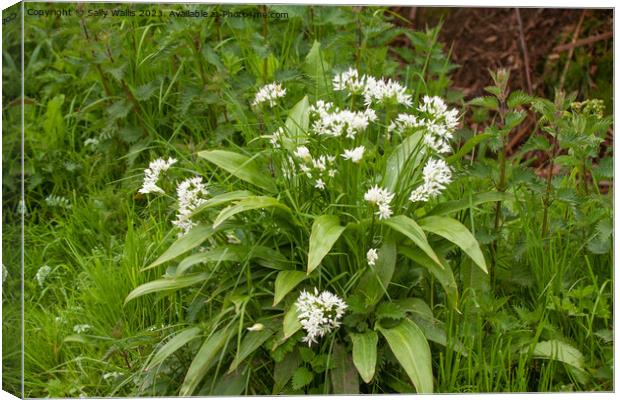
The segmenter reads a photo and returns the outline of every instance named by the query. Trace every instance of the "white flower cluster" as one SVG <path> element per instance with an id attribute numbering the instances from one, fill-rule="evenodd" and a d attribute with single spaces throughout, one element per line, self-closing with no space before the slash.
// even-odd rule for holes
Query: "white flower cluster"
<path id="1" fill-rule="evenodd" d="M 190 218 L 191 214 L 195 209 L 206 201 L 203 196 L 209 195 L 205 185 L 202 181 L 202 177 L 197 176 L 195 177 L 186 179 L 177 186 L 177 194 L 179 206 L 178 208 L 177 219 L 172 223 L 183 231 L 178 234 L 181 236 L 188 233 L 195 224 Z"/>
<path id="2" fill-rule="evenodd" d="M 369 266 L 374 267 L 378 258 L 378 253 L 376 249 L 372 248 L 370 249 L 369 249 L 366 255 L 367 257 L 367 262 Z"/>
<path id="3" fill-rule="evenodd" d="M 367 109 L 363 111 L 340 110 L 331 103 L 320 100 L 310 107 L 310 112 L 312 116 L 319 116 L 312 124 L 312 130 L 317 134 L 326 136 L 337 137 L 345 134 L 346 137 L 351 139 L 355 138 L 356 134 L 365 130 L 368 126 L 370 122 L 374 122 L 377 118 L 375 111 L 371 109 Z"/>
<path id="4" fill-rule="evenodd" d="M 45 198 L 45 200 L 46 204 L 51 207 L 57 207 L 61 208 L 70 209 L 72 206 L 70 202 L 67 198 L 60 196 L 54 195 L 50 195 Z"/>
<path id="5" fill-rule="evenodd" d="M 413 202 L 426 201 L 440 194 L 451 181 L 451 170 L 444 160 L 430 158 L 424 167 L 423 172 L 424 183 L 413 191 L 410 196 L 409 200 Z"/>
<path id="6" fill-rule="evenodd" d="M 274 148 L 280 148 L 285 136 L 285 131 L 283 127 L 279 127 L 269 138 L 270 142 Z"/>
<path id="7" fill-rule="evenodd" d="M 297 308 L 298 318 L 302 326 L 307 334 L 303 339 L 309 346 L 313 343 L 318 343 L 317 339 L 324 336 L 336 328 L 340 327 L 340 321 L 347 307 L 346 303 L 342 299 L 328 291 L 324 291 L 319 294 L 315 287 L 314 294 L 302 290 L 295 304 Z"/>
<path id="8" fill-rule="evenodd" d="M 47 265 L 43 265 L 45 266 L 40 267 L 37 272 L 35 276 L 35 278 L 37 281 L 40 287 L 43 287 L 45 281 L 47 277 L 51 271 L 51 268 Z"/>
<path id="9" fill-rule="evenodd" d="M 309 150 L 306 146 L 299 146 L 293 153 L 295 157 L 299 159 L 299 170 L 308 178 L 314 180 L 314 187 L 318 189 L 325 189 L 327 182 L 336 175 L 337 170 L 333 168 L 335 161 L 335 157 L 330 155 L 323 155 L 313 158 Z"/>
<path id="10" fill-rule="evenodd" d="M 384 78 L 378 79 L 371 76 L 363 75 L 360 76 L 358 71 L 352 67 L 348 70 L 333 77 L 333 88 L 337 91 L 347 91 L 351 94 L 363 94 L 365 106 L 369 106 L 374 103 L 383 104 L 393 102 L 402 104 L 408 107 L 412 106 L 412 96 L 406 93 L 407 88 L 403 86 L 399 83 L 390 79 L 386 81 Z"/>
<path id="11" fill-rule="evenodd" d="M 124 376 L 125 375 L 121 372 L 113 371 L 115 372 L 108 372 L 103 374 L 102 377 L 105 380 L 115 380 L 120 378 Z"/>
<path id="12" fill-rule="evenodd" d="M 388 127 L 388 133 L 396 132 L 398 134 L 402 134 L 406 130 L 412 128 L 416 128 L 420 127 L 425 126 L 423 122 L 418 120 L 414 115 L 402 113 L 397 116 L 395 120 L 391 121 L 390 125 Z"/>
<path id="13" fill-rule="evenodd" d="M 78 334 L 89 331 L 92 327 L 90 325 L 86 324 L 79 324 L 81 325 L 76 325 L 73 327 L 73 331 Z"/>
<path id="14" fill-rule="evenodd" d="M 365 193 L 364 198 L 366 201 L 374 205 L 377 205 L 379 209 L 377 213 L 380 219 L 385 219 L 389 218 L 392 214 L 391 207 L 389 203 L 393 200 L 394 194 L 387 190 L 379 187 L 376 185 Z"/>
<path id="15" fill-rule="evenodd" d="M 270 107 L 274 107 L 278 98 L 284 97 L 286 94 L 286 89 L 282 87 L 281 83 L 274 82 L 261 87 L 258 91 L 252 104 L 253 106 L 257 106 L 265 102 L 269 103 Z"/>
<path id="16" fill-rule="evenodd" d="M 361 160 L 363 156 L 365 150 L 365 146 L 359 146 L 359 147 L 349 150 L 345 150 L 342 156 L 345 160 L 349 160 L 353 162 L 354 163 L 359 163 Z"/>
<path id="17" fill-rule="evenodd" d="M 173 158 L 168 158 L 168 160 L 164 160 L 163 158 L 160 158 L 150 162 L 148 168 L 144 170 L 144 179 L 142 187 L 138 191 L 143 194 L 152 193 L 164 193 L 164 190 L 157 186 L 157 182 L 161 173 L 167 170 L 174 164 L 178 161 Z"/>

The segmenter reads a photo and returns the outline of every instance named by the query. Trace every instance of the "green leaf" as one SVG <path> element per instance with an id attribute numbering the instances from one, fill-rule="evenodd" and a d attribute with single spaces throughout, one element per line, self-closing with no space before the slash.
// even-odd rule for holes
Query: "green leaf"
<path id="1" fill-rule="evenodd" d="M 319 41 L 314 41 L 313 45 L 306 57 L 305 61 L 304 70 L 317 84 L 317 89 L 319 94 L 326 93 L 330 83 L 326 75 L 327 71 L 329 71 L 330 67 L 326 60 L 323 57 L 321 50 L 321 45 Z"/>
<path id="2" fill-rule="evenodd" d="M 508 97 L 507 104 L 510 109 L 514 109 L 522 105 L 530 102 L 532 98 L 532 97 L 528 95 L 522 91 L 513 91 Z"/>
<path id="3" fill-rule="evenodd" d="M 425 252 L 432 261 L 438 266 L 443 269 L 444 268 L 434 251 L 430 246 L 424 233 L 424 232 L 416 222 L 410 218 L 403 215 L 398 215 L 385 220 L 383 223 L 398 232 L 406 236 L 418 246 L 421 250 Z"/>
<path id="4" fill-rule="evenodd" d="M 283 324 L 283 340 L 287 339 L 298 331 L 302 326 L 300 322 L 299 323 L 297 308 L 295 304 L 293 304 L 286 313 L 284 317 Z"/>
<path id="5" fill-rule="evenodd" d="M 230 373 L 237 369 L 240 364 L 274 334 L 274 330 L 268 326 L 265 326 L 263 330 L 254 332 L 250 331 L 246 333 L 241 343 L 237 353 L 229 368 L 228 373 Z"/>
<path id="6" fill-rule="evenodd" d="M 287 353 L 283 360 L 275 363 L 273 374 L 274 384 L 272 394 L 280 394 L 281 391 L 292 377 L 297 368 L 299 364 L 299 355 L 297 351 L 292 351 L 294 352 Z"/>
<path id="7" fill-rule="evenodd" d="M 380 304 L 377 308 L 375 312 L 376 320 L 386 319 L 400 320 L 406 316 L 404 311 L 394 302 L 388 301 L 389 302 L 384 302 Z"/>
<path id="8" fill-rule="evenodd" d="M 396 243 L 392 240 L 386 240 L 382 246 L 378 251 L 378 258 L 374 267 L 369 269 L 361 278 L 356 291 L 365 299 L 366 305 L 370 306 L 375 304 L 386 294 L 388 286 L 391 282 L 395 267 L 397 254 L 396 249 Z"/>
<path id="9" fill-rule="evenodd" d="M 424 153 L 420 151 L 416 152 L 415 150 L 421 146 L 422 132 L 418 131 L 403 139 L 403 142 L 398 145 L 390 155 L 387 162 L 385 176 L 383 186 L 390 191 L 395 192 L 400 176 L 407 176 L 403 172 L 406 165 L 409 170 L 415 169 L 423 159 Z M 410 160 L 412 155 L 416 156 Z M 405 182 L 402 186 L 406 186 Z"/>
<path id="10" fill-rule="evenodd" d="M 307 274 L 301 271 L 286 270 L 284 271 L 280 271 L 277 276 L 275 282 L 275 290 L 274 301 L 273 306 L 277 305 L 286 295 L 300 283 L 307 278 Z"/>
<path id="11" fill-rule="evenodd" d="M 491 133 L 483 133 L 472 136 L 455 154 L 454 154 L 446 158 L 447 163 L 451 164 L 460 159 L 465 155 L 469 153 L 475 146 L 484 141 L 493 137 L 494 135 Z"/>
<path id="12" fill-rule="evenodd" d="M 175 272 L 176 276 L 180 276 L 191 267 L 199 263 L 212 262 L 222 262 L 226 261 L 233 262 L 241 262 L 246 254 L 243 252 L 243 248 L 240 246 L 234 246 L 223 246 L 212 248 L 204 252 L 194 254 L 186 258 L 180 262 Z"/>
<path id="13" fill-rule="evenodd" d="M 484 256 L 476 239 L 466 227 L 458 221 L 450 217 L 438 216 L 429 216 L 419 221 L 422 229 L 440 236 L 459 246 L 484 272 L 488 272 Z"/>
<path id="14" fill-rule="evenodd" d="M 241 190 L 239 191 L 227 192 L 220 195 L 215 196 L 207 200 L 195 209 L 194 210 L 191 215 L 192 217 L 197 215 L 207 209 L 219 206 L 228 203 L 232 201 L 241 200 L 254 195 L 248 191 Z"/>
<path id="15" fill-rule="evenodd" d="M 300 389 L 305 386 L 311 383 L 314 377 L 314 375 L 310 370 L 305 367 L 301 367 L 296 369 L 293 375 L 292 380 L 292 386 L 294 390 Z"/>
<path id="16" fill-rule="evenodd" d="M 584 370 L 584 357 L 581 352 L 572 346 L 560 340 L 551 340 L 537 343 L 533 351 L 532 356 L 535 358 L 541 358 L 559 361 L 572 366 L 580 370 Z"/>
<path id="17" fill-rule="evenodd" d="M 192 327 L 181 331 L 163 345 L 155 354 L 148 364 L 145 370 L 148 370 L 160 364 L 171 355 L 186 344 L 200 336 L 203 330 L 197 327 Z"/>
<path id="18" fill-rule="evenodd" d="M 408 319 L 404 319 L 401 323 L 392 328 L 384 328 L 378 325 L 378 329 L 382 333 L 394 355 L 402 366 L 414 385 L 418 393 L 433 393 L 433 380 L 430 347 L 423 333 L 415 323 Z"/>
<path id="19" fill-rule="evenodd" d="M 215 232 L 214 228 L 208 225 L 198 225 L 194 227 L 185 235 L 176 240 L 161 256 L 148 266 L 142 270 L 147 270 L 155 267 L 173 259 L 184 253 L 197 247 L 200 245 Z"/>
<path id="20" fill-rule="evenodd" d="M 275 183 L 268 171 L 261 169 L 255 160 L 241 154 L 234 152 L 222 150 L 211 150 L 209 151 L 202 151 L 198 152 L 198 156 L 203 158 L 209 161 L 233 175 L 242 180 L 259 187 L 269 192 L 274 193 L 277 191 Z"/>
<path id="21" fill-rule="evenodd" d="M 482 107 L 491 110 L 499 110 L 499 103 L 497 99 L 497 98 L 489 96 L 480 96 L 482 97 L 477 97 L 473 99 L 468 102 L 469 105 Z"/>
<path id="22" fill-rule="evenodd" d="M 352 341 L 352 352 L 353 362 L 364 382 L 370 383 L 375 373 L 377 357 L 377 352 L 378 336 L 376 332 L 372 331 L 368 331 L 361 334 L 351 333 L 349 334 Z"/>
<path id="23" fill-rule="evenodd" d="M 308 275 L 320 264 L 322 260 L 329 252 L 342 233 L 345 229 L 345 227 L 340 226 L 338 217 L 333 215 L 322 215 L 314 220 L 310 237 L 307 271 Z"/>
<path id="24" fill-rule="evenodd" d="M 471 207 L 488 202 L 506 201 L 513 199 L 509 193 L 492 191 L 490 192 L 479 193 L 464 199 L 445 202 L 438 205 L 426 214 L 427 216 L 432 215 L 444 215 L 470 208 Z"/>
<path id="25" fill-rule="evenodd" d="M 189 367 L 179 393 L 180 396 L 191 396 L 194 392 L 197 386 L 202 380 L 221 349 L 234 331 L 227 329 L 221 329 L 207 338 L 199 350 Z"/>
<path id="26" fill-rule="evenodd" d="M 341 343 L 334 344 L 331 356 L 330 365 L 334 365 L 331 369 L 331 380 L 334 394 L 359 394 L 359 384 L 358 375 L 355 370 L 351 355 L 346 353 Z"/>
<path id="27" fill-rule="evenodd" d="M 196 274 L 190 274 L 178 277 L 155 280 L 139 286 L 129 293 L 125 300 L 124 304 L 125 304 L 134 299 L 151 293 L 165 291 L 176 290 L 200 283 L 208 279 L 211 274 L 205 273 L 198 273 Z"/>
<path id="28" fill-rule="evenodd" d="M 285 125 L 286 129 L 285 130 L 290 138 L 292 138 L 292 142 L 284 141 L 283 145 L 287 150 L 292 151 L 299 142 L 300 144 L 300 138 L 306 137 L 305 136 L 309 126 L 309 104 L 308 97 L 304 96 L 289 112 Z"/>
<path id="29" fill-rule="evenodd" d="M 439 258 L 443 265 L 443 268 L 438 268 L 426 254 L 419 249 L 414 249 L 400 245 L 398 252 L 409 258 L 421 266 L 428 269 L 431 274 L 438 280 L 446 293 L 448 303 L 451 307 L 456 308 L 458 300 L 458 289 L 452 270 L 443 258 Z"/>
<path id="30" fill-rule="evenodd" d="M 528 115 L 524 112 L 518 111 L 511 111 L 507 114 L 505 122 L 504 129 L 510 130 L 514 128 L 520 124 L 525 118 Z"/>
<path id="31" fill-rule="evenodd" d="M 290 209 L 286 206 L 282 204 L 276 199 L 272 197 L 262 196 L 251 196 L 253 197 L 248 197 L 242 200 L 237 203 L 222 210 L 216 218 L 213 224 L 214 229 L 233 216 L 240 213 L 252 210 L 274 207 L 287 211 L 290 215 Z"/>

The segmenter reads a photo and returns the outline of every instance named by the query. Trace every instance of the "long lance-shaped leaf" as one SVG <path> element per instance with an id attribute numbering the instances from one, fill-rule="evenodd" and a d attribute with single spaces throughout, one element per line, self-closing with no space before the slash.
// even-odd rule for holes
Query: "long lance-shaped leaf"
<path id="1" fill-rule="evenodd" d="M 197 155 L 209 161 L 233 175 L 242 180 L 259 187 L 271 193 L 277 192 L 275 182 L 268 173 L 266 169 L 264 170 L 260 168 L 255 160 L 241 154 L 234 152 L 222 150 L 199 151 Z"/>
<path id="2" fill-rule="evenodd" d="M 274 334 L 274 329 L 269 326 L 265 326 L 263 330 L 254 332 L 252 331 L 246 333 L 241 343 L 237 354 L 230 366 L 228 372 L 230 373 L 237 369 L 240 364 Z"/>
<path id="3" fill-rule="evenodd" d="M 352 341 L 352 352 L 353 362 L 364 382 L 369 383 L 372 379 L 375 373 L 377 357 L 377 349 L 378 337 L 375 331 L 369 331 L 361 334 L 349 333 Z"/>
<path id="4" fill-rule="evenodd" d="M 384 224 L 406 236 L 411 240 L 438 266 L 443 269 L 444 268 L 434 251 L 429 244 L 423 230 L 415 221 L 408 217 L 402 215 L 398 215 L 390 218 L 384 221 Z"/>
<path id="5" fill-rule="evenodd" d="M 148 266 L 142 270 L 147 270 L 155 267 L 173 259 L 184 253 L 197 247 L 203 243 L 206 239 L 212 235 L 215 231 L 213 227 L 208 225 L 198 225 L 193 228 L 185 235 L 176 240 L 161 256 Z"/>
<path id="6" fill-rule="evenodd" d="M 315 219 L 312 228 L 310 239 L 307 270 L 307 274 L 309 274 L 320 264 L 322 260 L 329 252 L 342 233 L 345 229 L 345 227 L 339 225 L 339 220 L 337 216 L 331 215 L 323 215 Z"/>
<path id="7" fill-rule="evenodd" d="M 295 146 L 304 142 L 304 140 L 309 124 L 309 104 L 308 97 L 304 96 L 290 111 L 287 119 L 285 123 L 286 131 L 285 129 L 286 135 L 282 142 L 283 147 L 290 151 L 294 150 Z"/>
<path id="8" fill-rule="evenodd" d="M 182 276 L 188 269 L 197 264 L 209 262 L 241 262 L 247 254 L 247 249 L 244 247 L 236 245 L 230 245 L 226 246 L 222 246 L 211 248 L 206 251 L 193 254 L 180 262 L 175 272 L 176 276 Z"/>
<path id="9" fill-rule="evenodd" d="M 280 271 L 277 276 L 275 282 L 275 288 L 274 301 L 273 306 L 277 305 L 286 295 L 300 283 L 308 277 L 307 274 L 301 271 L 286 270 L 284 271 Z"/>
<path id="10" fill-rule="evenodd" d="M 352 361 L 351 355 L 346 352 L 343 345 L 335 342 L 331 356 L 330 364 L 333 393 L 338 394 L 359 394 L 359 379 Z"/>
<path id="11" fill-rule="evenodd" d="M 392 328 L 384 328 L 378 325 L 378 329 L 386 339 L 391 350 L 411 380 L 418 393 L 433 393 L 433 380 L 430 347 L 423 333 L 417 325 L 409 319 L 405 319 L 396 326 Z"/>
<path id="12" fill-rule="evenodd" d="M 226 204 L 233 201 L 240 200 L 254 195 L 250 191 L 241 190 L 239 191 L 227 192 L 210 198 L 203 203 L 194 210 L 191 215 L 193 217 L 207 209 L 215 207 Z"/>
<path id="13" fill-rule="evenodd" d="M 415 168 L 421 161 L 424 155 L 423 152 L 416 152 L 415 158 L 409 161 L 415 149 L 420 145 L 422 137 L 422 133 L 418 131 L 405 138 L 402 143 L 397 146 L 389 157 L 386 166 L 384 182 L 383 186 L 387 189 L 393 192 L 396 189 L 399 178 L 402 174 L 404 168 L 408 165 L 410 169 Z"/>
<path id="14" fill-rule="evenodd" d="M 252 196 L 254 197 L 249 197 L 242 200 L 237 203 L 222 210 L 216 218 L 213 224 L 213 228 L 216 228 L 234 215 L 251 210 L 275 207 L 287 211 L 290 215 L 290 209 L 286 206 L 282 204 L 276 199 L 272 197 L 262 196 Z"/>
<path id="15" fill-rule="evenodd" d="M 366 305 L 370 306 L 376 304 L 383 296 L 386 293 L 393 276 L 396 264 L 397 254 L 397 248 L 393 239 L 386 239 L 379 251 L 375 267 L 366 272 L 361 278 L 356 290 L 365 300 Z"/>
<path id="16" fill-rule="evenodd" d="M 214 360 L 230 335 L 235 330 L 225 329 L 221 329 L 206 339 L 191 363 L 187 372 L 179 393 L 180 396 L 191 396 L 200 382 L 204 377 Z"/>
<path id="17" fill-rule="evenodd" d="M 428 212 L 426 215 L 444 215 L 456 212 L 481 204 L 488 202 L 506 201 L 512 199 L 512 196 L 508 193 L 492 191 L 490 192 L 479 193 L 463 199 L 445 202 L 441 203 Z"/>
<path id="18" fill-rule="evenodd" d="M 476 239 L 466 227 L 458 221 L 450 217 L 438 216 L 430 216 L 420 220 L 420 227 L 424 230 L 440 236 L 446 239 L 460 247 L 484 272 L 488 272 L 484 256 Z"/>
<path id="19" fill-rule="evenodd" d="M 161 279 L 149 282 L 139 286 L 129 293 L 125 300 L 125 304 L 134 299 L 143 296 L 147 294 L 164 291 L 176 290 L 200 283 L 206 280 L 211 275 L 207 273 L 199 273 L 195 274 L 190 274 L 178 277 Z"/>
<path id="20" fill-rule="evenodd" d="M 200 336 L 202 330 L 197 327 L 192 327 L 187 329 L 183 330 L 178 333 L 160 348 L 150 361 L 146 368 L 148 370 L 160 364 L 176 351 L 186 344 Z"/>
<path id="21" fill-rule="evenodd" d="M 583 371 L 584 369 L 584 357 L 580 351 L 567 343 L 554 339 L 553 340 L 545 341 L 537 343 L 533 350 L 532 355 L 535 358 L 541 358 L 559 361 L 572 366 Z"/>

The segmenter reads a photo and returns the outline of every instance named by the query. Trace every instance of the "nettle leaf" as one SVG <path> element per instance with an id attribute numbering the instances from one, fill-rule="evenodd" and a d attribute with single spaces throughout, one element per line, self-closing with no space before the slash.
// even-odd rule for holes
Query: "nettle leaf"
<path id="1" fill-rule="evenodd" d="M 273 306 L 275 306 L 293 289 L 300 283 L 308 277 L 305 272 L 299 271 L 286 270 L 284 271 L 280 271 L 277 276 L 275 282 L 275 292 Z"/>
<path id="2" fill-rule="evenodd" d="M 507 100 L 507 104 L 510 109 L 514 109 L 524 104 L 531 103 L 532 97 L 522 91 L 518 90 L 513 92 L 509 95 Z"/>
<path id="3" fill-rule="evenodd" d="M 353 362 L 364 382 L 370 383 L 374 375 L 377 361 L 377 352 L 378 336 L 375 331 L 368 331 L 360 334 L 352 333 L 349 334 L 352 342 L 352 354 Z"/>
<path id="4" fill-rule="evenodd" d="M 333 363 L 333 367 L 331 370 L 331 381 L 333 389 L 333 393 L 338 394 L 359 394 L 359 382 L 355 367 L 352 360 L 352 356 L 346 352 L 342 344 L 337 343 L 334 344 L 331 356 L 331 362 Z"/>
<path id="5" fill-rule="evenodd" d="M 233 175 L 242 180 L 259 187 L 271 193 L 277 192 L 275 182 L 266 169 L 261 168 L 253 158 L 234 152 L 222 150 L 211 150 L 209 151 L 202 151 L 198 152 L 198 156 L 209 161 Z"/>
<path id="6" fill-rule="evenodd" d="M 581 352 L 572 346 L 560 340 L 554 340 L 556 339 L 537 343 L 533 350 L 532 355 L 535 358 L 541 358 L 559 361 L 572 366 L 580 370 L 584 370 L 584 357 Z"/>
<path id="7" fill-rule="evenodd" d="M 159 365 L 160 364 L 171 355 L 186 344 L 201 336 L 202 330 L 197 327 L 192 327 L 179 332 L 158 350 L 150 361 L 145 369 L 148 370 Z"/>
<path id="8" fill-rule="evenodd" d="M 292 386 L 294 390 L 300 389 L 310 384 L 314 378 L 314 374 L 307 367 L 301 367 L 296 369 L 292 377 Z"/>
<path id="9" fill-rule="evenodd" d="M 190 274 L 178 277 L 161 279 L 149 282 L 139 286 L 130 292 L 123 303 L 125 304 L 134 299 L 149 294 L 157 292 L 177 290 L 203 282 L 209 278 L 211 274 L 205 273 L 198 273 L 196 274 Z"/>
<path id="10" fill-rule="evenodd" d="M 484 256 L 476 239 L 466 227 L 458 221 L 449 217 L 437 216 L 430 216 L 420 220 L 420 227 L 427 231 L 441 236 L 455 244 L 461 248 L 484 272 L 488 273 Z"/>
<path id="11" fill-rule="evenodd" d="M 385 302 L 380 304 L 377 308 L 376 312 L 375 312 L 377 320 L 385 319 L 389 319 L 398 320 L 403 319 L 406 315 L 404 310 L 399 307 L 396 303 L 390 302 Z"/>
<path id="12" fill-rule="evenodd" d="M 378 329 L 385 338 L 394 355 L 410 378 L 418 393 L 433 393 L 433 380 L 431 356 L 429 345 L 423 333 L 417 325 L 412 321 L 408 319 L 404 319 L 401 323 L 392 328 L 384 328 L 379 324 L 377 325 Z"/>
<path id="13" fill-rule="evenodd" d="M 519 111 L 510 111 L 506 116 L 504 129 L 510 130 L 521 124 L 527 115 L 525 112 Z"/>
<path id="14" fill-rule="evenodd" d="M 422 250 L 426 253 L 431 260 L 440 268 L 444 268 L 434 251 L 429 244 L 422 228 L 412 219 L 403 215 L 399 215 L 390 218 L 384 221 L 383 223 L 391 228 L 407 237 Z"/>
<path id="15" fill-rule="evenodd" d="M 468 102 L 469 105 L 482 107 L 491 110 L 499 110 L 499 103 L 496 97 L 488 96 L 482 96 L 473 99 Z"/>
<path id="16" fill-rule="evenodd" d="M 308 275 L 317 267 L 318 267 L 322 260 L 329 252 L 342 233 L 347 228 L 340 226 L 338 217 L 333 215 L 322 215 L 314 220 L 310 237 L 308 257 L 307 273 Z"/>
<path id="17" fill-rule="evenodd" d="M 221 224 L 235 215 L 240 213 L 258 209 L 273 208 L 277 208 L 286 211 L 290 216 L 291 212 L 290 209 L 273 197 L 263 196 L 251 196 L 253 197 L 248 197 L 242 200 L 237 203 L 222 210 L 213 222 L 213 228 L 215 229 L 221 225 Z"/>

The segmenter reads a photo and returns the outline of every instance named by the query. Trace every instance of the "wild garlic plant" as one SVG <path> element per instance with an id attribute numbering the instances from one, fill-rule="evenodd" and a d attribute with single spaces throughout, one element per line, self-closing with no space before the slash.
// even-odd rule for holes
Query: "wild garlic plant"
<path id="1" fill-rule="evenodd" d="M 431 311 L 410 272 L 421 271 L 424 279 L 441 283 L 448 307 L 458 307 L 458 291 L 446 255 L 457 245 L 486 273 L 485 259 L 476 240 L 463 224 L 445 215 L 460 208 L 459 204 L 440 207 L 442 193 L 452 181 L 453 171 L 445 158 L 453 149 L 452 137 L 459 123 L 458 110 L 450 109 L 441 97 L 421 96 L 417 102 L 412 91 L 400 82 L 383 77 L 369 76 L 351 68 L 332 77 L 330 90 L 311 101 L 306 95 L 289 109 L 285 106 L 292 100 L 283 83 L 274 82 L 259 88 L 251 104 L 263 125 L 244 148 L 200 151 L 197 155 L 205 161 L 191 170 L 208 169 L 206 173 L 177 182 L 176 218 L 172 223 L 179 238 L 146 269 L 169 265 L 164 278 L 135 288 L 126 301 L 151 293 L 190 287 L 190 309 L 204 309 L 208 319 L 179 333 L 155 354 L 146 369 L 155 367 L 179 345 L 203 336 L 203 342 L 189 368 L 179 393 L 191 396 L 205 378 L 214 381 L 223 370 L 213 364 L 228 363 L 228 371 L 246 371 L 252 358 L 268 361 L 277 371 L 286 360 L 288 367 L 296 369 L 293 386 L 299 389 L 313 382 L 328 391 L 343 391 L 335 383 L 345 373 L 355 377 L 348 390 L 359 391 L 358 375 L 365 383 L 387 379 L 376 360 L 391 350 L 402 368 L 398 373 L 418 392 L 433 392 L 433 381 L 429 340 L 437 340 L 420 321 L 420 309 Z M 155 197 L 162 195 L 156 182 L 167 179 L 159 175 L 176 161 L 163 159 L 150 163 L 142 190 Z M 310 372 L 298 355 L 309 346 L 316 359 Z M 282 389 L 274 381 L 274 393 Z"/>

